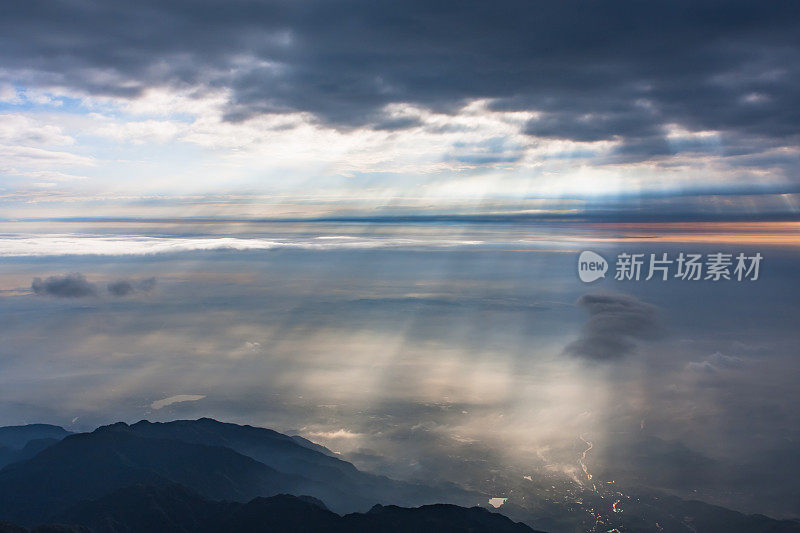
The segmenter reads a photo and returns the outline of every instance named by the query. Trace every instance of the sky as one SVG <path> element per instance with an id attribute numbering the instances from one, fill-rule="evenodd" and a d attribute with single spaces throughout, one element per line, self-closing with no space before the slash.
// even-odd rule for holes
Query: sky
<path id="1" fill-rule="evenodd" d="M 0 173 L 3 210 L 11 217 L 129 213 L 183 211 L 254 216 L 304 216 L 384 210 L 448 212 L 502 211 L 562 213 L 630 209 L 796 214 L 798 185 L 798 6 L 792 2 L 537 2 L 464 2 L 343 2 L 305 1 L 97 2 L 72 0 L 8 5 L 0 25 Z"/>
<path id="2" fill-rule="evenodd" d="M 514 467 L 522 479 L 536 468 L 587 484 L 579 459 L 585 442 L 592 441 L 591 467 L 599 478 L 649 484 L 749 512 L 797 518 L 798 432 L 797 344 L 800 180 L 800 5 L 795 2 L 681 1 L 554 2 L 194 1 L 34 0 L 6 5 L 0 21 L 0 416 L 0 425 L 48 421 L 79 432 L 110 422 L 202 417 L 261 425 L 321 442 L 367 470 L 434 483 L 486 478 L 486 468 Z M 615 280 L 615 258 L 622 253 L 763 255 L 758 280 Z M 585 285 L 576 272 L 581 250 L 600 253 L 610 264 L 606 278 Z M 666 481 L 663 474 L 685 466 L 687 456 L 709 468 Z"/>

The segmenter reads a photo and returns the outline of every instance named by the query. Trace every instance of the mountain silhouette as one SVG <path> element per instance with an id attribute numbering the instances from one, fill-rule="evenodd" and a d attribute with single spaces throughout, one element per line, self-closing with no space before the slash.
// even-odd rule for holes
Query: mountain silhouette
<path id="1" fill-rule="evenodd" d="M 82 500 L 95 499 L 120 488 L 136 484 L 183 484 L 207 498 L 245 501 L 258 496 L 282 493 L 315 492 L 334 499 L 345 497 L 337 492 L 295 475 L 285 474 L 227 448 L 166 439 L 146 438 L 136 434 L 124 423 L 100 428 L 92 433 L 72 435 L 45 449 L 31 459 L 9 465 L 0 471 L 0 519 L 29 525 L 47 520 Z"/>
<path id="2" fill-rule="evenodd" d="M 29 425 L 0 427 L 0 447 L 6 447 L 14 449 L 22 449 L 29 441 L 37 439 L 62 439 L 72 433 L 58 426 L 43 424 L 31 424 Z"/>
<path id="3" fill-rule="evenodd" d="M 291 473 L 336 489 L 348 496 L 345 500 L 322 497 L 334 511 L 342 513 L 367 510 L 376 503 L 415 506 L 444 501 L 471 506 L 487 501 L 483 495 L 467 491 L 452 485 L 434 487 L 397 481 L 386 477 L 361 472 L 352 464 L 335 457 L 329 450 L 304 439 L 285 435 L 269 429 L 220 422 L 209 418 L 202 418 L 198 420 L 181 420 L 164 423 L 141 421 L 130 426 L 130 430 L 139 435 L 151 438 L 162 438 L 215 446 L 224 446 L 282 472 Z"/>
<path id="4" fill-rule="evenodd" d="M 47 447 L 72 434 L 58 426 L 43 424 L 32 424 L 30 425 L 0 427 L 0 468 L 12 463 L 24 460 L 32 457 Z"/>
<path id="5" fill-rule="evenodd" d="M 137 484 L 157 485 L 180 484 L 211 500 L 247 501 L 259 496 L 269 496 L 281 493 L 308 494 L 323 500 L 334 512 L 343 513 L 369 510 L 375 503 L 409 505 L 447 501 L 474 505 L 485 500 L 484 496 L 455 488 L 440 489 L 402 482 L 361 472 L 351 464 L 301 444 L 296 439 L 271 430 L 201 419 L 194 421 L 179 421 L 161 424 L 144 421 L 131 425 L 120 423 L 102 427 L 90 433 L 71 435 L 46 447 L 36 454 L 31 449 L 30 458 L 13 463 L 0 470 L 0 519 L 25 525 L 32 525 L 50 520 L 82 500 L 93 500 L 118 489 Z"/>
<path id="6" fill-rule="evenodd" d="M 488 496 L 449 485 L 429 486 L 407 483 L 359 471 L 354 465 L 335 456 L 330 450 L 297 436 L 288 436 L 268 429 L 224 423 L 206 418 L 162 423 L 143 421 L 130 425 L 121 422 L 99 428 L 90 433 L 72 434 L 54 426 L 26 426 L 0 432 L 7 437 L 1 450 L 14 460 L 0 470 L 0 533 L 171 532 L 219 533 L 232 531 L 243 532 L 429 532 L 533 531 L 520 521 L 557 532 L 587 530 L 584 509 L 603 509 L 619 502 L 625 512 L 605 511 L 627 531 L 683 531 L 691 526 L 699 533 L 778 533 L 800 531 L 799 521 L 774 519 L 761 515 L 746 515 L 725 508 L 640 489 L 630 494 L 616 493 L 614 498 L 566 487 L 563 501 L 538 497 L 532 480 L 515 487 L 499 514 L 474 505 L 487 502 Z"/>
<path id="7" fill-rule="evenodd" d="M 97 500 L 82 503 L 58 517 L 59 522 L 84 526 L 93 533 L 214 533 L 235 532 L 239 533 L 284 532 L 357 533 L 361 532 L 432 533 L 534 533 L 531 528 L 479 507 L 469 508 L 441 504 L 410 508 L 376 505 L 368 513 L 353 513 L 341 516 L 329 510 L 324 503 L 312 497 L 281 494 L 270 497 L 258 497 L 246 503 L 209 501 L 192 491 L 179 485 L 151 486 L 139 485 L 122 489 Z"/>

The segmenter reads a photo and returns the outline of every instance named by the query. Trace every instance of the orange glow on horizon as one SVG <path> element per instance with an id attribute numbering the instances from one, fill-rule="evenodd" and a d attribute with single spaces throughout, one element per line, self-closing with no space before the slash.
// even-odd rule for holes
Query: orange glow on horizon
<path id="1" fill-rule="evenodd" d="M 588 240 L 602 242 L 670 242 L 712 243 L 727 244 L 800 246 L 800 222 L 792 221 L 782 222 L 685 222 L 607 223 L 586 223 L 586 227 L 603 232 L 619 231 L 618 235 L 589 237 Z"/>

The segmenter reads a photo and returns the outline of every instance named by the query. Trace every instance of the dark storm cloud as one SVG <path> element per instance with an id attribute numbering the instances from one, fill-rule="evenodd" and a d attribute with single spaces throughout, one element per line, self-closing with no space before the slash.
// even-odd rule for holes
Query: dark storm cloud
<path id="1" fill-rule="evenodd" d="M 88 282 L 82 274 L 78 273 L 74 273 L 63 276 L 52 276 L 43 280 L 38 277 L 34 278 L 31 287 L 34 293 L 38 295 L 45 295 L 68 298 L 75 298 L 96 295 L 96 289 L 94 285 Z"/>
<path id="2" fill-rule="evenodd" d="M 52 276 L 44 279 L 37 277 L 32 281 L 31 288 L 35 294 L 69 298 L 76 298 L 98 295 L 98 290 L 96 285 L 88 281 L 82 273 L 73 273 L 62 276 Z M 106 287 L 109 294 L 118 297 L 122 297 L 141 292 L 149 292 L 155 287 L 156 277 L 138 280 L 120 279 L 108 283 Z"/>
<path id="3" fill-rule="evenodd" d="M 131 280 L 123 279 L 112 282 L 107 285 L 108 292 L 113 295 L 119 297 L 127 296 L 137 292 L 148 292 L 154 288 L 156 281 L 155 277 L 142 280 Z"/>
<path id="4" fill-rule="evenodd" d="M 77 2 L 65 1 L 13 2 L 5 8 L 0 24 L 0 63 L 16 83 L 63 86 L 91 93 L 132 97 L 153 86 L 232 89 L 226 117 L 235 121 L 262 113 L 301 110 L 313 113 L 318 119 L 341 128 L 363 125 L 392 129 L 414 127 L 414 119 L 388 118 L 379 111 L 388 102 L 410 102 L 449 112 L 474 98 L 491 98 L 496 108 L 536 110 L 543 113 L 526 126 L 529 134 L 580 140 L 623 139 L 620 161 L 678 152 L 664 142 L 663 126 L 675 123 L 691 130 L 721 130 L 735 142 L 750 138 L 785 144 L 800 133 L 800 64 L 796 60 L 800 51 L 800 6 L 797 2 L 701 1 L 538 2 L 526 0 L 499 2 L 387 1 L 273 1 Z"/>
<path id="5" fill-rule="evenodd" d="M 662 334 L 662 327 L 657 308 L 628 295 L 616 293 L 589 294 L 579 297 L 578 304 L 588 311 L 590 318 L 583 328 L 580 338 L 568 345 L 564 350 L 568 354 L 595 360 L 612 360 L 631 354 L 635 349 L 639 340 L 649 340 L 657 338 Z"/>

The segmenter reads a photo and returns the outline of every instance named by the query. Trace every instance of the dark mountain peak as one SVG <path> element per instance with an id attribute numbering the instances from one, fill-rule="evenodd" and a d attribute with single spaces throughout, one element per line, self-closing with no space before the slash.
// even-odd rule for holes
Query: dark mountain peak
<path id="1" fill-rule="evenodd" d="M 312 496 L 306 495 L 300 495 L 295 497 L 305 502 L 316 506 L 326 510 L 329 510 L 323 501 Z"/>
<path id="2" fill-rule="evenodd" d="M 242 509 L 253 508 L 257 508 L 267 506 L 293 506 L 299 509 L 302 508 L 306 509 L 313 507 L 333 514 L 322 501 L 314 497 L 306 495 L 300 495 L 298 496 L 286 493 L 267 497 L 258 497 L 243 505 Z"/>
<path id="3" fill-rule="evenodd" d="M 25 525 L 51 517 L 82 500 L 95 499 L 123 487 L 136 484 L 162 485 L 168 483 L 179 483 L 190 487 L 207 498 L 245 501 L 257 496 L 298 490 L 306 481 L 298 476 L 281 473 L 253 459 L 228 448 L 172 439 L 143 437 L 125 424 L 113 424 L 89 433 L 72 435 L 47 448 L 31 459 L 8 466 L 0 471 L 0 519 L 9 519 Z"/>
<path id="4" fill-rule="evenodd" d="M 197 418 L 196 422 L 207 424 L 215 424 L 226 425 L 231 424 L 229 425 L 234 425 L 236 424 L 225 423 L 209 417 L 202 417 L 198 419 Z M 246 425 L 244 426 L 248 427 L 252 426 Z"/>
<path id="5" fill-rule="evenodd" d="M 147 437 L 166 438 L 228 447 L 270 465 L 274 458 L 289 456 L 322 464 L 331 465 L 354 472 L 355 468 L 351 464 L 323 452 L 325 448 L 308 441 L 298 443 L 297 439 L 267 428 L 223 422 L 208 418 L 202 418 L 195 420 L 179 420 L 168 422 L 151 422 L 143 420 L 129 427 L 136 433 Z"/>
<path id="6" fill-rule="evenodd" d="M 127 423 L 123 422 L 117 422 L 107 425 L 98 427 L 93 433 L 128 431 L 132 428 Z"/>
<path id="7" fill-rule="evenodd" d="M 171 431 L 171 435 L 180 437 L 195 438 L 202 433 L 207 437 L 214 435 L 223 437 L 233 435 L 240 437 L 259 438 L 269 438 L 277 440 L 292 441 L 291 437 L 267 428 L 224 422 L 209 417 L 203 417 L 195 420 L 184 419 L 165 422 L 151 422 L 147 420 L 141 420 L 131 426 L 134 430 L 153 433 L 158 432 L 164 434 Z"/>
<path id="8" fill-rule="evenodd" d="M 72 433 L 59 426 L 47 424 L 30 424 L 28 425 L 10 426 L 0 427 L 0 447 L 6 447 L 14 449 L 21 449 L 30 441 L 36 439 L 48 438 L 61 439 Z"/>
<path id="9" fill-rule="evenodd" d="M 42 423 L 32 423 L 34 424 L 29 424 L 5 426 L 0 427 L 0 432 L 4 432 L 9 431 L 13 432 L 16 431 L 32 431 L 53 430 L 68 433 L 63 427 L 55 425 Z"/>
<path id="10" fill-rule="evenodd" d="M 416 509 L 433 511 L 438 512 L 446 512 L 454 510 L 461 510 L 465 509 L 464 507 L 452 504 L 440 503 L 423 505 L 416 508 Z M 369 510 L 367 514 L 372 514 L 402 512 L 410 508 L 396 505 L 386 505 L 376 504 Z M 471 512 L 492 514 L 492 511 L 480 506 L 474 506 L 468 508 Z"/>
<path id="11" fill-rule="evenodd" d="M 344 516 L 352 531 L 377 531 L 398 533 L 403 532 L 420 532 L 453 533 L 460 532 L 513 533 L 534 532 L 531 528 L 520 522 L 515 522 L 505 516 L 478 506 L 466 508 L 450 504 L 431 504 L 414 508 L 402 507 L 394 505 L 376 505 L 366 514 L 351 514 Z"/>
<path id="12" fill-rule="evenodd" d="M 163 423 L 139 422 L 131 426 L 131 430 L 144 437 L 170 439 L 229 448 L 241 454 L 252 458 L 278 471 L 295 474 L 322 484 L 336 490 L 321 492 L 317 490 L 309 493 L 322 498 L 330 509 L 340 512 L 364 511 L 376 503 L 394 503 L 402 505 L 417 505 L 444 500 L 464 505 L 475 505 L 484 497 L 456 488 L 445 490 L 401 482 L 359 471 L 354 465 L 320 449 L 308 440 L 304 442 L 270 429 L 222 422 L 207 417 L 196 420 L 179 420 Z"/>

